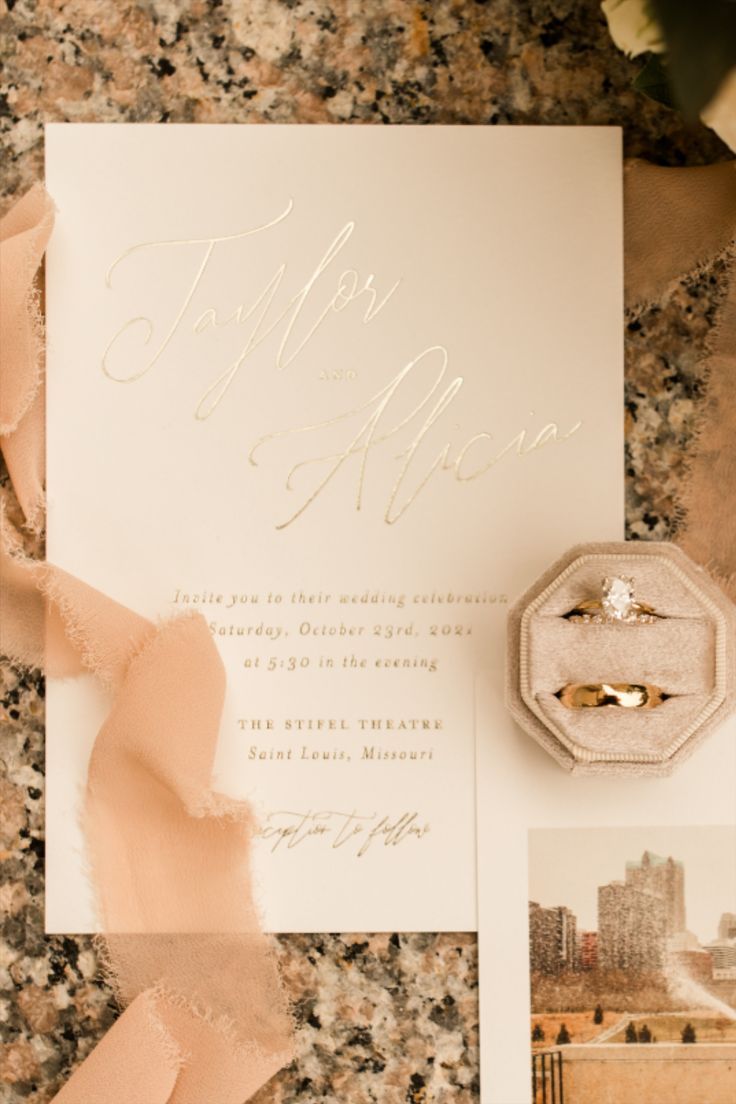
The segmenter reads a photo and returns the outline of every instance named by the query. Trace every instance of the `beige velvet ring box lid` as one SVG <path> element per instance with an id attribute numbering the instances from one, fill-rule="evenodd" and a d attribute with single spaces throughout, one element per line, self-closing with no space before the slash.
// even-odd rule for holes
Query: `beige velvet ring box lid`
<path id="1" fill-rule="evenodd" d="M 509 612 L 507 667 L 507 705 L 518 724 L 545 748 L 563 768 L 578 774 L 666 775 L 691 754 L 736 706 L 736 607 L 707 572 L 693 563 L 679 548 L 665 542 L 617 542 L 579 545 L 571 549 L 535 582 Z M 568 708 L 557 696 L 563 687 L 573 684 L 618 684 L 654 685 L 667 695 L 655 708 L 625 708 L 611 704 L 592 708 Z M 650 621 L 587 621 L 565 616 L 585 603 L 601 598 L 603 578 L 632 578 L 637 602 L 651 606 L 657 615 Z"/>

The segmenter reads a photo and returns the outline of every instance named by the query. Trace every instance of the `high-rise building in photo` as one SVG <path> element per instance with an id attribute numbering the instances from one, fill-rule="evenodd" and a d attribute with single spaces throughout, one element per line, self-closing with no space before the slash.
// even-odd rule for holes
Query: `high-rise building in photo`
<path id="1" fill-rule="evenodd" d="M 570 909 L 564 906 L 545 908 L 534 902 L 529 902 L 529 921 L 530 963 L 532 972 L 536 972 L 551 975 L 576 969 L 577 965 L 577 953 L 576 918 Z"/>
<path id="2" fill-rule="evenodd" d="M 626 884 L 641 891 L 658 895 L 665 902 L 666 932 L 668 937 L 686 931 L 686 923 L 684 880 L 684 865 L 671 857 L 665 859 L 649 851 L 645 851 L 640 861 L 626 862 Z"/>
<path id="3" fill-rule="evenodd" d="M 708 946 L 712 962 L 712 975 L 714 980 L 736 980 L 736 939 L 718 940 Z"/>
<path id="4" fill-rule="evenodd" d="M 595 970 L 598 966 L 598 933 L 594 931 L 582 931 L 579 937 L 579 965 L 581 970 Z"/>
<path id="5" fill-rule="evenodd" d="M 602 969 L 649 971 L 661 969 L 665 961 L 668 925 L 668 911 L 665 899 L 658 894 L 626 882 L 613 882 L 598 889 L 598 967 Z"/>
<path id="6" fill-rule="evenodd" d="M 625 879 L 598 887 L 598 931 L 577 931 L 576 916 L 565 906 L 545 907 L 536 902 L 529 902 L 530 963 L 533 972 L 549 975 L 570 971 L 616 970 L 650 972 L 663 970 L 669 954 L 698 978 L 709 979 L 712 967 L 710 954 L 704 952 L 695 936 L 686 930 L 685 875 L 683 862 L 671 857 L 664 858 L 646 849 L 639 860 L 626 862 Z M 735 914 L 723 914 L 719 928 L 719 939 L 729 939 L 734 928 Z"/>
<path id="7" fill-rule="evenodd" d="M 736 939 L 736 913 L 731 912 L 727 912 L 722 914 L 719 924 L 718 931 L 718 941 Z"/>

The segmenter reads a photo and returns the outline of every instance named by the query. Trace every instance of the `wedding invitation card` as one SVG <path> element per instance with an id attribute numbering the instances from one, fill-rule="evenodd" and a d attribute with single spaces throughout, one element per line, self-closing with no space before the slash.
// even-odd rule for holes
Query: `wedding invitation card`
<path id="1" fill-rule="evenodd" d="M 500 675 L 508 600 L 575 541 L 620 538 L 622 523 L 622 251 L 620 131 L 606 128 L 61 125 L 46 130 L 47 185 L 59 212 L 47 259 L 48 361 L 48 558 L 149 619 L 196 611 L 205 618 L 228 675 L 216 767 L 215 788 L 253 803 L 261 822 L 253 863 L 266 925 L 273 930 L 468 930 L 476 927 L 475 674 L 489 665 Z M 89 678 L 48 684 L 47 930 L 79 932 L 95 928 L 78 813 L 89 751 L 107 705 Z M 478 845 L 487 923 L 489 902 L 507 916 L 520 879 L 487 883 L 511 843 L 500 812 L 528 789 L 521 773 L 506 773 L 504 746 L 521 738 L 498 706 L 483 769 Z"/>

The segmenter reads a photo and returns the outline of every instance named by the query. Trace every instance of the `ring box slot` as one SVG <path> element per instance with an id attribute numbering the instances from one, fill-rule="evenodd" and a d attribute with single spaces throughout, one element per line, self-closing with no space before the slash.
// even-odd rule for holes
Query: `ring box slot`
<path id="1" fill-rule="evenodd" d="M 713 686 L 715 670 L 715 630 L 711 623 L 703 619 L 668 619 L 640 625 L 575 623 L 539 612 L 531 618 L 528 626 L 529 680 L 532 693 L 556 692 L 568 683 L 586 683 L 617 682 L 656 685 L 666 693 L 678 695 L 707 692 Z"/>
<path id="2" fill-rule="evenodd" d="M 650 755 L 655 762 L 666 756 L 676 734 L 692 724 L 707 704 L 709 695 L 705 693 L 690 694 L 680 697 L 668 699 L 653 710 L 591 709 L 569 710 L 553 695 L 543 692 L 538 700 L 543 713 L 554 726 L 566 731 L 574 744 L 596 756 L 603 753 L 617 755 L 621 753 L 639 758 L 644 754 Z M 621 713 L 625 713 L 625 724 L 622 724 Z"/>
<path id="3" fill-rule="evenodd" d="M 714 580 L 674 545 L 651 542 L 610 542 L 577 546 L 559 560 L 518 601 L 509 613 L 507 677 L 507 704 L 518 723 L 566 769 L 574 773 L 669 774 L 736 705 L 736 608 Z M 634 600 L 652 607 L 658 619 L 642 623 L 569 621 L 564 615 L 588 601 L 601 599 L 603 578 L 626 575 L 634 580 Z M 625 683 L 652 685 L 671 696 L 651 709 L 610 706 L 569 709 L 555 696 L 566 684 Z"/>

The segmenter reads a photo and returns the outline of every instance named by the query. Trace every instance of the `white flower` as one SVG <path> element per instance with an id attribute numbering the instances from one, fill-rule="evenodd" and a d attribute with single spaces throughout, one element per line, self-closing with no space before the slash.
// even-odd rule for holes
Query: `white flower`
<path id="1" fill-rule="evenodd" d="M 648 11 L 645 0 L 603 0 L 601 7 L 607 19 L 610 33 L 617 47 L 631 57 L 650 51 L 657 53 L 664 52 L 664 45 L 659 27 Z"/>
<path id="2" fill-rule="evenodd" d="M 715 131 L 719 136 L 732 150 L 736 152 L 736 69 L 734 67 L 722 82 L 715 96 L 702 113 L 701 117 L 704 123 Z"/>
<path id="3" fill-rule="evenodd" d="M 648 52 L 665 53 L 666 47 L 658 25 L 649 12 L 646 0 L 603 0 L 601 6 L 607 20 L 611 36 L 617 47 L 631 57 Z M 732 150 L 736 151 L 736 68 L 734 68 L 722 82 L 717 93 L 701 114 L 702 121 L 717 133 Z"/>

